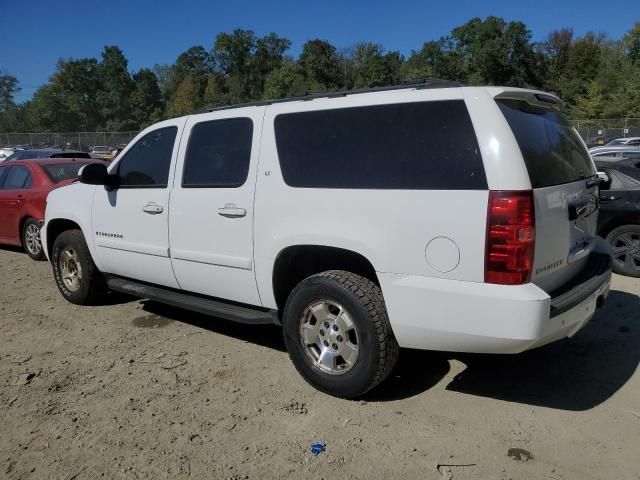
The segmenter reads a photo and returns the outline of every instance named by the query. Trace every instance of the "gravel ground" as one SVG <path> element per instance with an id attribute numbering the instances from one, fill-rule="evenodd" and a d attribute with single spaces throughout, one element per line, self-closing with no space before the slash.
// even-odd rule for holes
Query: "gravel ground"
<path id="1" fill-rule="evenodd" d="M 47 262 L 34 262 L 16 249 L 0 248 L 0 479 L 166 478 L 339 478 L 502 479 L 640 479 L 640 376 L 636 370 L 640 357 L 640 280 L 615 276 L 609 301 L 588 326 L 571 339 L 516 356 L 467 355 L 401 350 L 400 362 L 390 379 L 360 402 L 339 400 L 313 390 L 297 375 L 286 354 L 278 327 L 247 327 L 146 301 L 115 299 L 110 306 L 78 307 L 64 301 L 57 291 Z M 326 442 L 326 451 L 313 458 L 308 449 L 316 441 Z"/>

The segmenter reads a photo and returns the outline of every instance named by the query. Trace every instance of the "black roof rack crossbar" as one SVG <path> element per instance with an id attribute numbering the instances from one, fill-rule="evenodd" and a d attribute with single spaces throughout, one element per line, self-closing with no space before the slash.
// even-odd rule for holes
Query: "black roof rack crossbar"
<path id="1" fill-rule="evenodd" d="M 288 97 L 277 99 L 265 100 L 214 107 L 205 107 L 193 113 L 198 114 L 245 107 L 257 107 L 296 101 L 306 101 L 324 98 L 330 98 L 343 97 L 349 95 L 378 92 L 405 89 L 452 88 L 466 86 L 460 82 L 426 78 L 428 79 L 412 80 L 398 84 L 376 87 L 339 91 L 315 92 L 304 92 Z"/>

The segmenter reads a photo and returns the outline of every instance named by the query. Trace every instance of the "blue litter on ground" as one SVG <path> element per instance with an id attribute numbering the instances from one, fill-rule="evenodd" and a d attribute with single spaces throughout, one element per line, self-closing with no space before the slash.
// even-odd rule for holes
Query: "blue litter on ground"
<path id="1" fill-rule="evenodd" d="M 321 453 L 326 451 L 326 443 L 318 442 L 311 444 L 310 451 L 313 456 L 317 456 Z"/>

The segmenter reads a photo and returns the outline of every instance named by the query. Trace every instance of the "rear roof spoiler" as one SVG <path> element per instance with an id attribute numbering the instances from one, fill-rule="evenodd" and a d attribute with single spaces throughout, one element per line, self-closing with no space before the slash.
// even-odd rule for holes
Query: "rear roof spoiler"
<path id="1" fill-rule="evenodd" d="M 564 103 L 557 97 L 551 94 L 547 93 L 528 90 L 506 90 L 495 96 L 494 99 L 508 99 L 524 101 L 529 104 L 540 108 L 553 109 L 560 111 L 564 107 Z"/>

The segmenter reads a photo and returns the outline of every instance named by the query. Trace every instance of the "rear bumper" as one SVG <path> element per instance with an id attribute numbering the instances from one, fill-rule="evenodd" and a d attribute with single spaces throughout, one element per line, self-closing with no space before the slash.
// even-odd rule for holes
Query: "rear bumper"
<path id="1" fill-rule="evenodd" d="M 533 283 L 515 286 L 507 286 L 424 277 L 378 273 L 394 333 L 401 347 L 422 349 L 482 353 L 516 353 L 533 348 L 573 335 L 588 322 L 608 294 L 611 275 L 611 261 L 609 255 L 592 253 L 586 266 L 581 275 L 563 289 L 550 295 Z"/>

